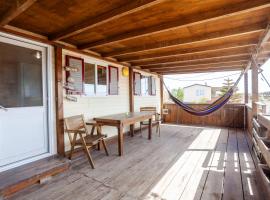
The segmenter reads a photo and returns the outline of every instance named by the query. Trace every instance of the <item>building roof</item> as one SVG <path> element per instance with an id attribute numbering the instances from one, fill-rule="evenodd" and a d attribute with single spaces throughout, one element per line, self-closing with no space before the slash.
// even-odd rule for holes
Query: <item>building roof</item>
<path id="1" fill-rule="evenodd" d="M 183 88 L 187 88 L 198 85 L 199 86 L 210 87 L 211 89 L 211 86 L 200 84 L 194 84 L 190 85 Z"/>

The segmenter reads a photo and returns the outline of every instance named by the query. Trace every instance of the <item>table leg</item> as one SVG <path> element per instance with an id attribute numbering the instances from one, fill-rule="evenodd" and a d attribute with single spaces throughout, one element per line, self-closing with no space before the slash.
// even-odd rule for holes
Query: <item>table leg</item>
<path id="1" fill-rule="evenodd" d="M 132 125 L 134 124 L 130 125 L 130 134 L 132 138 L 134 135 L 134 125 Z"/>
<path id="2" fill-rule="evenodd" d="M 118 130 L 118 150 L 119 156 L 122 156 L 123 154 L 123 125 L 121 124 L 117 126 Z"/>
<path id="3" fill-rule="evenodd" d="M 151 140 L 152 132 L 152 118 L 149 119 L 148 133 L 148 139 Z"/>

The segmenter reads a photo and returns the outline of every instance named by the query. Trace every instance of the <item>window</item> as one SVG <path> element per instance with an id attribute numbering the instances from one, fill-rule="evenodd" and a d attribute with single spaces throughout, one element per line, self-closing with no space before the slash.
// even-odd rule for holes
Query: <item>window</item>
<path id="1" fill-rule="evenodd" d="M 196 96 L 204 96 L 204 90 L 202 89 L 197 89 L 196 92 Z"/>
<path id="2" fill-rule="evenodd" d="M 103 95 L 106 95 L 107 93 L 107 68 L 103 66 L 98 65 L 97 68 L 97 89 L 96 93 Z"/>
<path id="3" fill-rule="evenodd" d="M 118 69 L 117 67 L 109 66 L 109 94 L 112 95 L 117 95 L 118 93 L 118 82 L 119 80 Z"/>
<path id="4" fill-rule="evenodd" d="M 42 52 L 31 49 L 26 48 L 4 43 L 0 42 L 0 82 L 0 105 L 8 108 L 13 107 L 43 106 L 43 95 L 42 70 L 42 62 L 44 58 L 42 56 Z M 34 56 L 36 55 L 40 55 L 40 57 Z"/>
<path id="5" fill-rule="evenodd" d="M 145 95 L 149 95 L 150 91 L 149 90 L 150 83 L 149 85 L 150 81 L 149 82 L 150 78 L 151 77 L 143 76 L 141 78 L 141 94 L 145 96 Z"/>
<path id="6" fill-rule="evenodd" d="M 149 86 L 150 90 L 149 88 L 149 94 L 152 95 L 156 95 L 156 79 L 153 77 L 149 77 Z"/>
<path id="7" fill-rule="evenodd" d="M 95 75 L 95 65 L 93 64 L 85 63 L 85 82 L 84 86 L 85 90 L 85 94 L 91 96 L 95 94 L 95 84 L 96 80 Z"/>
<path id="8" fill-rule="evenodd" d="M 108 94 L 107 90 L 108 86 L 107 75 L 107 67 L 88 63 L 85 63 L 84 83 L 85 93 L 87 96 L 100 95 L 106 95 Z"/>
<path id="9" fill-rule="evenodd" d="M 136 72 L 134 72 L 134 95 L 141 95 L 141 74 Z"/>

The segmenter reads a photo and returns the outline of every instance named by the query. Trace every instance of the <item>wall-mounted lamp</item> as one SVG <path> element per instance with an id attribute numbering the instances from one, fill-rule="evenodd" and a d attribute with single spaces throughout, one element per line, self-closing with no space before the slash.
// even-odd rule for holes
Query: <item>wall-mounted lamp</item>
<path id="1" fill-rule="evenodd" d="M 122 70 L 122 75 L 125 77 L 129 76 L 129 68 L 127 67 L 123 67 Z"/>

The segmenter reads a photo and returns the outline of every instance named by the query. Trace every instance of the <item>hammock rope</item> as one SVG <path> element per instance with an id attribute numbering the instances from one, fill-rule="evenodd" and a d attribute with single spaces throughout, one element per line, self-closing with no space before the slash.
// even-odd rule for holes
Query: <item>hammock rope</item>
<path id="1" fill-rule="evenodd" d="M 212 103 L 206 107 L 202 109 L 195 109 L 192 107 L 186 104 L 180 100 L 173 96 L 173 95 L 169 90 L 164 81 L 162 81 L 169 95 L 173 102 L 187 112 L 193 115 L 198 116 L 203 116 L 208 115 L 216 111 L 222 107 L 229 101 L 232 96 L 234 92 L 236 87 L 244 74 L 246 73 L 250 66 L 248 66 L 240 75 L 239 77 L 232 87 L 223 95 Z"/>

